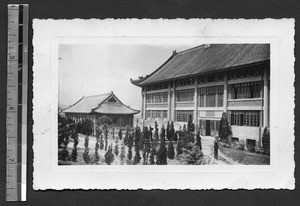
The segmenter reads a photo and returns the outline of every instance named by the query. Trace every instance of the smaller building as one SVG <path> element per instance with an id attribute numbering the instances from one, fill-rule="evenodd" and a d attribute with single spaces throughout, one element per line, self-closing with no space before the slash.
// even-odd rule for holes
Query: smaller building
<path id="1" fill-rule="evenodd" d="M 78 120 L 83 118 L 87 118 L 91 119 L 95 122 L 101 122 L 105 121 L 118 126 L 121 127 L 129 126 L 133 126 L 133 115 L 139 113 L 139 110 L 132 109 L 128 106 L 124 105 L 116 96 L 113 92 L 109 93 L 103 94 L 83 97 L 74 104 L 68 108 L 63 110 L 66 116 L 66 117 L 70 117 Z"/>

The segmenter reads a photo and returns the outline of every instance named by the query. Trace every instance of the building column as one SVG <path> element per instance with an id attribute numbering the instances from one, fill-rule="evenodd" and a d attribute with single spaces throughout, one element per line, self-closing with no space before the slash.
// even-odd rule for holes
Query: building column
<path id="1" fill-rule="evenodd" d="M 141 119 L 144 119 L 144 93 L 143 88 L 141 93 L 142 97 L 142 101 L 141 112 Z"/>
<path id="2" fill-rule="evenodd" d="M 194 95 L 194 118 L 195 130 L 196 134 L 198 130 L 198 80 L 199 79 L 195 78 L 195 82 L 194 84 L 195 88 Z"/>
<path id="3" fill-rule="evenodd" d="M 223 101 L 224 111 L 227 115 L 228 107 L 228 76 L 226 72 L 225 71 L 224 80 L 224 94 Z"/>
<path id="4" fill-rule="evenodd" d="M 172 100 L 172 121 L 175 121 L 176 120 L 175 115 L 176 115 L 175 112 L 175 105 L 176 107 L 175 101 L 176 103 L 175 96 L 176 86 L 175 81 L 173 81 L 173 85 Z"/>
<path id="5" fill-rule="evenodd" d="M 96 136 L 96 114 L 94 114 L 93 119 L 94 126 L 93 133 L 94 131 L 94 136 Z"/>
<path id="6" fill-rule="evenodd" d="M 264 69 L 263 86 L 263 95 L 264 93 L 263 100 L 263 123 L 264 127 L 269 127 L 269 92 L 268 77 L 268 73 L 267 68 Z"/>
<path id="7" fill-rule="evenodd" d="M 171 95 L 170 97 L 171 93 L 171 85 L 170 87 L 171 82 L 169 82 L 168 87 L 168 115 L 167 113 L 168 117 L 168 121 L 172 121 L 171 112 Z"/>
<path id="8" fill-rule="evenodd" d="M 145 120 L 146 118 L 146 90 L 143 94 L 143 107 L 142 105 L 143 109 L 142 107 L 143 111 L 143 115 L 142 119 Z"/>

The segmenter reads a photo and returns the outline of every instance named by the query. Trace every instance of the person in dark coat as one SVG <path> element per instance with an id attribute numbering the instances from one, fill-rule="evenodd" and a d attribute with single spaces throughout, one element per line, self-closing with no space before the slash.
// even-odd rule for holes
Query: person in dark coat
<path id="1" fill-rule="evenodd" d="M 218 159 L 218 154 L 219 144 L 219 140 L 218 136 L 216 136 L 214 142 L 214 158 L 217 159 Z"/>

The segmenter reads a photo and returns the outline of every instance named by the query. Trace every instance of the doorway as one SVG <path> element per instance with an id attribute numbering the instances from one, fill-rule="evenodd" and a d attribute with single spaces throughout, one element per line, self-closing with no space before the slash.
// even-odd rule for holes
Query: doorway
<path id="1" fill-rule="evenodd" d="M 205 134 L 206 132 L 206 136 L 210 136 L 211 135 L 210 124 L 211 121 L 210 120 L 206 120 L 206 127 L 204 128 L 206 128 L 205 132 L 206 130 Z"/>

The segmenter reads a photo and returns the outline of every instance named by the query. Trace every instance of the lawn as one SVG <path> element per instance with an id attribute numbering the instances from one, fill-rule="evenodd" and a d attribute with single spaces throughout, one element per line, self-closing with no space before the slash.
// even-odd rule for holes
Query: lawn
<path id="1" fill-rule="evenodd" d="M 222 153 L 233 160 L 241 164 L 248 165 L 269 165 L 270 163 L 270 156 L 259 154 L 253 153 L 243 150 L 238 150 L 234 148 L 223 147 L 221 144 L 219 148 Z"/>

